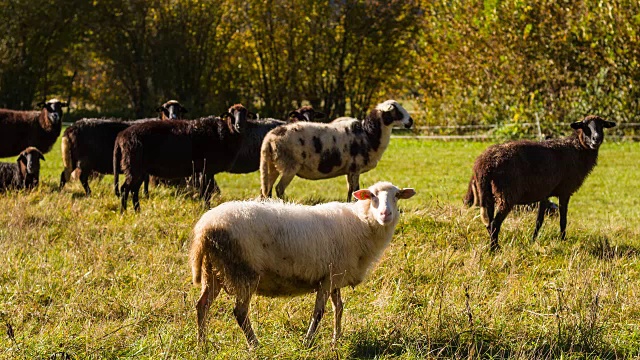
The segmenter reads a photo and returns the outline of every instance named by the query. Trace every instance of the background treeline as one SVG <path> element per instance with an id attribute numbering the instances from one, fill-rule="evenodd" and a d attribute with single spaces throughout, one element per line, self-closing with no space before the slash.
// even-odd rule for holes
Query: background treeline
<path id="1" fill-rule="evenodd" d="M 242 102 L 264 116 L 282 117 L 287 111 L 307 102 L 332 116 L 359 115 L 384 97 L 405 100 L 417 112 L 414 117 L 422 124 L 436 125 L 489 124 L 515 124 L 540 120 L 546 128 L 593 112 L 621 122 L 639 122 L 640 52 L 640 3 L 634 0 L 588 1 L 539 0 L 535 1 L 507 0 L 464 1 L 460 0 L 331 0 L 327 1 L 291 0 L 7 0 L 0 2 L 0 107 L 25 109 L 46 98 L 56 96 L 72 102 L 74 108 L 69 119 L 92 115 L 112 115 L 130 117 L 152 116 L 158 104 L 173 97 L 192 110 L 191 116 L 219 113 L 233 103 Z"/>

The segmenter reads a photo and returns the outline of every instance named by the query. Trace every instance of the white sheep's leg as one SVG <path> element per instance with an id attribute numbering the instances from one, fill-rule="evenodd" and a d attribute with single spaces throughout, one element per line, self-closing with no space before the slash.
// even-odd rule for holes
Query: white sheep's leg
<path id="1" fill-rule="evenodd" d="M 348 189 L 347 202 L 350 202 L 352 197 L 353 192 L 359 190 L 359 173 L 350 173 L 347 175 Z"/>
<path id="2" fill-rule="evenodd" d="M 284 196 L 284 192 L 286 188 L 290 183 L 293 179 L 297 173 L 299 169 L 299 167 L 294 168 L 296 169 L 286 169 L 288 170 L 282 172 L 282 175 L 278 184 L 276 187 L 276 193 L 278 197 L 282 199 Z"/>
<path id="3" fill-rule="evenodd" d="M 251 293 L 249 289 L 251 287 L 247 287 L 247 289 L 240 290 L 236 296 L 236 303 L 235 307 L 233 311 L 235 317 L 238 324 L 244 332 L 249 347 L 254 347 L 259 345 L 259 342 L 253 330 L 248 314 L 250 305 Z"/>
<path id="4" fill-rule="evenodd" d="M 342 303 L 340 288 L 334 289 L 331 293 L 331 297 L 332 305 L 334 313 L 334 327 L 332 343 L 333 341 L 334 345 L 341 334 L 341 319 L 343 311 L 343 301 Z"/>
<path id="5" fill-rule="evenodd" d="M 213 301 L 218 295 L 221 288 L 221 284 L 212 272 L 205 269 L 202 275 L 202 284 L 201 295 L 196 306 L 197 314 L 198 336 L 198 341 L 202 343 L 205 339 L 206 317 Z"/>
<path id="6" fill-rule="evenodd" d="M 317 291 L 316 300 L 314 310 L 309 328 L 304 341 L 304 345 L 308 347 L 311 345 L 314 336 L 317 330 L 319 323 L 324 315 L 326 303 L 328 299 L 329 291 L 321 289 Z"/>

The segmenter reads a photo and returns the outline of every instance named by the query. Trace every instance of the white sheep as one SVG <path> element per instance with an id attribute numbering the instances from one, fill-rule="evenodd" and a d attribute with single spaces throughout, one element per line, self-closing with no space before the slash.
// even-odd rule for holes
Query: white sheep
<path id="1" fill-rule="evenodd" d="M 394 100 L 388 100 L 376 106 L 363 121 L 351 118 L 342 118 L 327 124 L 304 122 L 299 122 L 278 127 L 269 132 L 262 143 L 260 168 L 261 176 L 261 193 L 263 197 L 271 196 L 272 188 L 278 177 L 282 175 L 276 189 L 277 196 L 282 198 L 286 188 L 296 175 L 303 178 L 314 180 L 331 178 L 342 175 L 347 175 L 348 189 L 347 201 L 350 201 L 352 192 L 359 189 L 359 175 L 375 168 L 389 143 L 393 125 L 403 125 L 406 129 L 412 126 L 413 120 L 407 111 Z"/>
<path id="2" fill-rule="evenodd" d="M 342 310 L 341 287 L 359 285 L 389 244 L 399 219 L 397 200 L 410 198 L 416 193 L 412 188 L 400 189 L 388 182 L 379 182 L 367 189 L 355 191 L 354 195 L 359 201 L 352 203 L 335 202 L 310 206 L 273 201 L 237 201 L 224 203 L 204 214 L 195 226 L 193 240 L 190 251 L 190 261 L 194 284 L 201 284 L 201 295 L 197 303 L 198 340 L 204 340 L 206 313 L 222 287 L 236 298 L 234 314 L 250 346 L 259 344 L 248 317 L 250 300 L 253 293 L 271 297 L 291 296 L 316 292 L 316 301 L 311 323 L 305 338 L 305 344 L 309 345 L 324 313 L 326 301 L 330 296 L 334 310 L 334 341 L 340 336 Z"/>

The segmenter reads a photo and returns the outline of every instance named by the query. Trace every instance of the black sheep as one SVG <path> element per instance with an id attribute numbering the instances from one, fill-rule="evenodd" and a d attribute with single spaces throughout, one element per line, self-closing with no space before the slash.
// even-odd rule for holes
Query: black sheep
<path id="1" fill-rule="evenodd" d="M 539 142 L 525 140 L 490 146 L 477 158 L 473 167 L 473 182 L 481 210 L 481 217 L 491 237 L 491 251 L 498 250 L 498 235 L 503 221 L 515 205 L 540 202 L 533 238 L 535 239 L 543 222 L 546 208 L 544 200 L 552 196 L 558 197 L 559 203 L 561 238 L 565 240 L 566 234 L 567 210 L 570 197 L 582 184 L 597 162 L 598 150 L 604 138 L 604 128 L 615 127 L 615 123 L 593 115 L 587 117 L 582 121 L 572 123 L 571 127 L 575 130 L 573 134 L 567 137 Z"/>
<path id="2" fill-rule="evenodd" d="M 28 147 L 19 154 L 16 163 L 0 163 L 0 191 L 3 191 L 7 189 L 30 189 L 36 187 L 39 182 L 40 160 L 45 160 L 43 154 L 36 147 Z"/>
<path id="3" fill-rule="evenodd" d="M 247 111 L 242 105 L 238 104 L 231 107 L 221 118 L 209 117 L 187 121 L 182 120 L 153 122 L 134 125 L 119 133 L 116 139 L 113 156 L 113 166 L 114 176 L 117 177 L 121 169 L 126 178 L 121 188 L 121 210 L 125 211 L 129 192 L 131 192 L 133 204 L 136 211 L 140 209 L 138 193 L 144 177 L 149 175 L 167 178 L 188 177 L 195 172 L 202 175 L 201 195 L 208 204 L 214 187 L 211 181 L 215 174 L 230 169 L 235 160 L 241 145 L 247 121 Z"/>
<path id="4" fill-rule="evenodd" d="M 52 99 L 46 102 L 42 102 L 38 104 L 42 111 L 20 111 L 5 109 L 0 109 L 0 149 L 0 158 L 5 157 L 15 156 L 19 154 L 28 147 L 35 147 L 44 153 L 48 153 L 60 134 L 62 123 L 62 107 L 66 107 L 69 105 L 56 99 Z"/>
<path id="5" fill-rule="evenodd" d="M 151 118 L 132 121 L 125 121 L 118 119 L 81 119 L 66 129 L 62 137 L 61 148 L 63 163 L 65 167 L 60 176 L 60 189 L 70 180 L 71 173 L 77 169 L 79 173 L 78 176 L 88 197 L 91 192 L 88 182 L 90 175 L 95 172 L 101 174 L 113 174 L 113 150 L 116 137 L 118 133 L 132 125 L 150 121 L 157 121 L 159 118 Z M 158 108 L 164 119 L 177 118 L 182 118 L 182 114 L 186 111 L 177 101 L 171 100 Z M 144 191 L 148 194 L 148 179 L 144 181 Z M 120 195 L 116 186 L 116 196 Z"/>

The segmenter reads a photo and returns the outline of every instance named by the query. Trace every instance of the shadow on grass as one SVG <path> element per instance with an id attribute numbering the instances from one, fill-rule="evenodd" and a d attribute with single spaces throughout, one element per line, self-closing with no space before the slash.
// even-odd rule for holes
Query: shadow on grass
<path id="1" fill-rule="evenodd" d="M 618 244 L 612 245 L 608 236 L 598 236 L 593 242 L 588 245 L 588 252 L 593 256 L 602 260 L 611 260 L 625 258 L 637 258 L 640 254 L 640 248 L 627 244 Z"/>
<path id="2" fill-rule="evenodd" d="M 422 335 L 416 338 L 405 336 L 396 332 L 385 338 L 375 338 L 371 333 L 363 333 L 359 335 L 354 347 L 348 357 L 359 359 L 375 359 L 383 357 L 395 357 L 406 355 L 415 356 L 421 358 L 478 358 L 501 359 L 519 358 L 540 359 L 559 358 L 568 356 L 608 359 L 620 358 L 622 354 L 611 348 L 607 344 L 581 343 L 574 338 L 568 338 L 562 337 L 561 341 L 555 338 L 541 338 L 515 342 L 495 334 L 481 332 L 473 334 L 469 331 L 464 331 L 453 335 L 448 340 L 445 334 L 435 337 L 430 337 Z"/>

